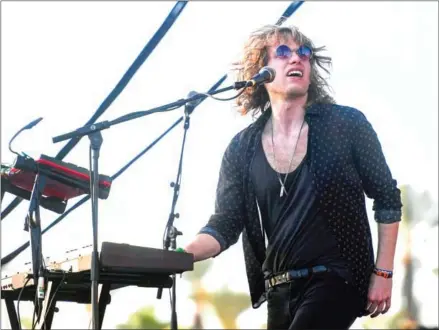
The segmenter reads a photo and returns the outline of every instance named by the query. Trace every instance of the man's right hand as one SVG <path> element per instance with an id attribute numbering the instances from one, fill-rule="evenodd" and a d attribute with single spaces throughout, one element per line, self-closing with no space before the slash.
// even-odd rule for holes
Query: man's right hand
<path id="1" fill-rule="evenodd" d="M 185 251 L 194 255 L 194 262 L 201 261 L 210 258 L 219 254 L 221 250 L 219 242 L 212 236 L 208 234 L 198 234 L 195 238 L 190 244 L 185 247 Z"/>

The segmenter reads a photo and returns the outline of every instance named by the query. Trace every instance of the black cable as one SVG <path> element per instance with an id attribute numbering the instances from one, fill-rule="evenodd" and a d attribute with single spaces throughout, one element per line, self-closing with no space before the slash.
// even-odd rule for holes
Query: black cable
<path id="1" fill-rule="evenodd" d="M 32 319 L 32 325 L 31 329 L 34 330 L 41 317 L 41 315 L 43 307 L 42 300 L 40 303 L 40 300 L 38 298 L 38 284 L 35 284 L 38 282 L 34 283 L 35 287 L 34 306 L 33 316 Z M 36 280 L 38 281 L 38 277 Z"/>
<path id="2" fill-rule="evenodd" d="M 169 288 L 168 290 L 169 292 L 169 294 L 170 306 L 172 310 L 172 303 L 173 301 L 171 292 L 171 288 Z"/>
<path id="3" fill-rule="evenodd" d="M 37 319 L 35 319 L 38 313 L 37 310 L 38 302 L 37 297 L 35 294 L 34 301 L 34 307 L 32 319 L 32 325 L 31 327 L 33 330 L 38 322 L 38 316 Z"/>
<path id="4" fill-rule="evenodd" d="M 63 274 L 63 276 L 54 293 L 48 304 L 48 306 L 46 310 L 46 312 L 43 318 L 43 322 L 41 327 L 43 328 L 47 318 L 48 313 L 54 301 L 56 295 L 64 282 L 66 276 L 66 272 L 61 270 Z"/>
<path id="5" fill-rule="evenodd" d="M 20 313 L 19 307 L 20 305 L 21 297 L 27 284 L 30 280 L 29 274 L 22 288 L 21 289 L 17 299 L 17 315 L 19 327 L 19 330 L 22 330 L 21 324 Z"/>
<path id="6" fill-rule="evenodd" d="M 229 101 L 234 99 L 240 96 L 244 92 L 247 87 L 243 87 L 240 92 L 234 96 L 233 96 L 229 98 L 220 98 L 212 95 L 208 93 L 198 93 L 207 97 L 209 97 L 215 100 L 222 101 Z"/>

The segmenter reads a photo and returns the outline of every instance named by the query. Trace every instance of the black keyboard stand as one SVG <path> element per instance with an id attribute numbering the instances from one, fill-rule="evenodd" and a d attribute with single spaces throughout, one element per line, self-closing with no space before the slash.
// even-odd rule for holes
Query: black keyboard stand
<path id="1" fill-rule="evenodd" d="M 64 273 L 60 271 L 47 271 L 48 283 L 46 297 L 43 308 L 43 314 L 37 327 L 46 330 L 50 330 L 52 325 L 54 314 L 59 310 L 56 306 L 58 301 L 73 302 L 87 304 L 91 304 L 91 291 L 90 271 Z M 101 271 L 99 282 L 101 285 L 98 303 L 99 313 L 99 330 L 102 326 L 107 305 L 111 302 L 111 290 L 119 289 L 123 287 L 132 286 L 160 288 L 172 288 L 172 279 L 169 275 L 159 274 L 140 274 L 124 272 L 113 272 Z M 12 330 L 20 330 L 19 322 L 14 302 L 17 301 L 22 287 L 13 288 L 18 282 L 23 284 L 27 276 L 33 277 L 31 273 L 23 273 L 10 276 L 12 277 L 2 279 L 2 285 L 1 298 L 5 301 Z M 36 287 L 31 279 L 21 294 L 20 301 L 34 301 Z"/>

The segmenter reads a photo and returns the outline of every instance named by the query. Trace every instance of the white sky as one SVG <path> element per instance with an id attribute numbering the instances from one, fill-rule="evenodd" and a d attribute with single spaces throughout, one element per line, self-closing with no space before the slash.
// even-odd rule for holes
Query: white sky
<path id="1" fill-rule="evenodd" d="M 53 144 L 50 138 L 83 126 L 110 92 L 167 16 L 176 2 L 3 2 L 1 20 L 2 78 L 1 162 L 10 164 L 15 156 L 8 151 L 8 141 L 17 130 L 37 117 L 44 117 L 43 121 L 15 141 L 14 148 L 37 158 L 42 153 L 53 157 L 64 144 Z M 438 163 L 438 62 L 438 2 L 305 2 L 285 24 L 295 24 L 318 45 L 326 45 L 334 63 L 331 81 L 337 102 L 355 107 L 364 112 L 378 133 L 393 174 L 400 184 L 410 184 L 420 191 L 428 190 L 437 201 Z M 177 21 L 122 93 L 99 120 L 110 120 L 132 111 L 145 110 L 183 98 L 192 90 L 206 92 L 228 69 L 250 31 L 264 24 L 274 24 L 290 2 L 195 2 L 188 3 Z M 170 211 L 172 191 L 168 184 L 175 179 L 183 127 L 179 126 L 114 182 L 108 200 L 99 202 L 99 240 L 127 243 L 160 248 L 163 230 Z M 181 216 L 174 224 L 185 234 L 177 241 L 183 247 L 206 222 L 213 209 L 216 184 L 222 154 L 233 135 L 250 123 L 250 118 L 242 118 L 234 112 L 231 102 L 206 101 L 193 113 L 185 151 L 182 187 L 177 208 Z M 104 143 L 101 150 L 100 173 L 113 174 L 181 116 L 182 109 L 170 113 L 156 114 L 116 126 L 103 132 Z M 60 255 L 66 250 L 91 244 L 91 208 L 88 202 L 43 236 L 44 256 Z M 132 288 L 115 293 L 104 324 L 108 328 L 124 321 L 132 310 L 147 304 L 155 305 L 163 317 L 167 317 L 168 299 L 155 300 L 156 290 Z M 232 289 L 248 292 L 240 242 L 216 260 L 213 270 L 205 280 L 210 290 L 229 284 Z M 22 204 L 2 222 L 2 257 L 29 239 L 27 233 L 22 230 L 27 203 Z M 78 316 L 85 310 L 81 305 L 64 306 L 53 327 L 86 326 Z M 89 139 L 85 138 L 64 160 L 88 168 Z M 180 280 L 178 299 L 181 323 L 190 323 L 192 311 L 179 305 L 186 300 L 188 286 Z M 265 320 L 264 308 L 243 315 L 244 327 L 253 327 Z M 7 268 L 16 269 L 31 257 L 27 250 Z M 57 217 L 54 213 L 42 210 L 43 228 Z M 127 308 L 126 297 L 134 298 L 133 306 Z M 13 199 L 8 195 L 2 209 Z M 3 317 L 1 326 L 9 326 Z M 223 86 L 233 83 L 230 78 Z M 213 318 L 211 327 L 217 327 Z"/>

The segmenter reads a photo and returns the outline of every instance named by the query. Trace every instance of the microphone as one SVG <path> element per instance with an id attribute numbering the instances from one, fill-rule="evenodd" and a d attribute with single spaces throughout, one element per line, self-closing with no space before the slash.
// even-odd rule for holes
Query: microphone
<path id="1" fill-rule="evenodd" d="M 264 83 L 269 83 L 273 81 L 275 77 L 276 73 L 274 69 L 271 68 L 266 66 L 266 67 L 261 68 L 260 71 L 249 80 L 247 81 L 243 81 L 235 82 L 234 86 L 236 90 L 237 89 L 255 86 Z"/>
<path id="2" fill-rule="evenodd" d="M 24 127 L 23 126 L 23 130 L 27 129 L 31 129 L 32 128 L 40 122 L 43 118 L 41 117 L 31 122 Z"/>
<path id="3" fill-rule="evenodd" d="M 247 81 L 247 82 L 246 86 L 249 87 L 257 85 L 263 83 L 269 83 L 273 81 L 275 77 L 276 73 L 275 70 L 269 67 L 264 67 L 254 76 L 253 76 L 251 80 Z"/>
<path id="4" fill-rule="evenodd" d="M 20 156 L 19 153 L 18 153 L 12 149 L 11 145 L 14 140 L 22 131 L 27 130 L 32 128 L 40 122 L 43 118 L 41 117 L 35 120 L 34 120 L 22 128 L 10 139 L 9 144 L 9 150 L 13 153 L 19 156 Z"/>

